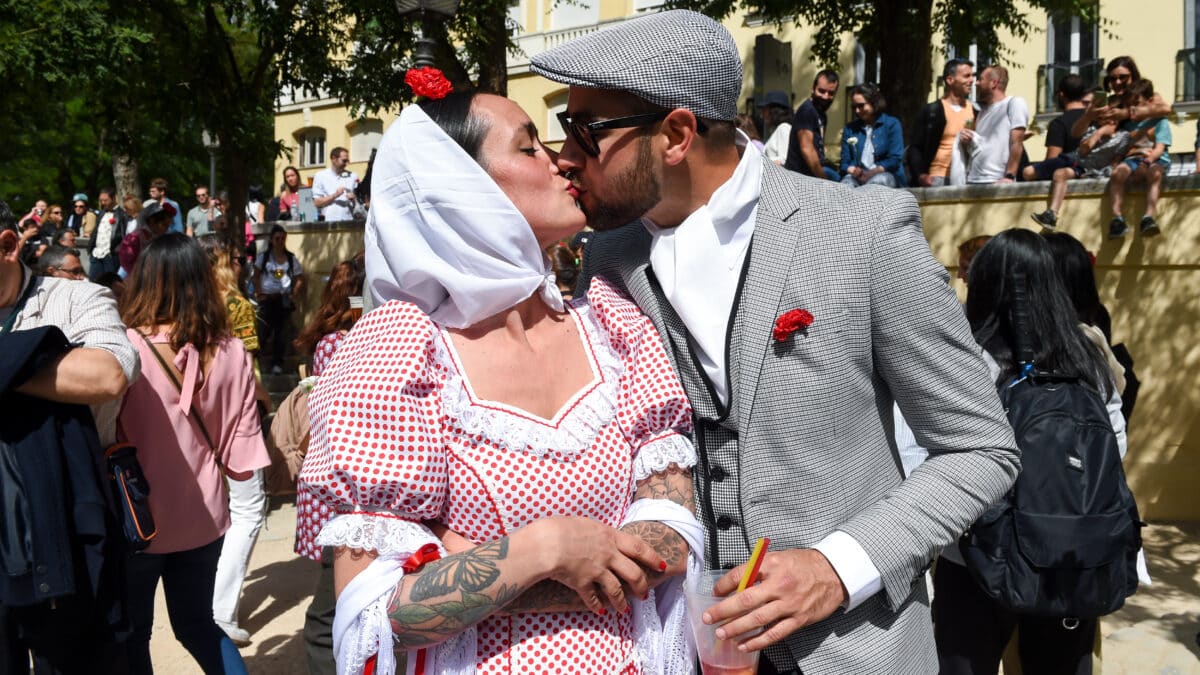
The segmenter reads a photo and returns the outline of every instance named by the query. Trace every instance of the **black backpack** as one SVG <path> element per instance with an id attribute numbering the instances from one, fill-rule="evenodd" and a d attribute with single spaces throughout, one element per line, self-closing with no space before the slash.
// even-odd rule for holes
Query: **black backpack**
<path id="1" fill-rule="evenodd" d="M 1114 612 L 1137 590 L 1136 557 L 1141 546 L 1140 521 L 1135 501 L 1128 487 L 1117 442 L 1101 395 L 1077 380 L 1035 374 L 1001 386 L 1001 397 L 1021 452 L 1021 470 L 1011 491 L 982 515 L 960 541 L 960 549 L 972 577 L 988 597 L 1009 610 L 1022 614 L 1055 617 L 1094 618 Z"/>

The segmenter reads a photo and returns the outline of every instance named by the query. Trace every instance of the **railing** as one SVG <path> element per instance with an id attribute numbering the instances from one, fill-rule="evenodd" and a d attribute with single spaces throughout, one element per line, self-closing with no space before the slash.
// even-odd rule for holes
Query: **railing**
<path id="1" fill-rule="evenodd" d="M 1178 50 L 1176 57 L 1176 71 L 1175 102 L 1191 102 L 1200 101 L 1200 48 Z"/>
<path id="2" fill-rule="evenodd" d="M 1072 62 L 1061 62 L 1042 65 L 1038 67 L 1037 113 L 1047 113 L 1055 111 L 1057 107 L 1055 95 L 1059 81 L 1068 74 L 1077 73 L 1083 78 L 1085 85 L 1090 89 L 1101 85 L 1103 66 L 1102 58 Z"/>
<path id="3" fill-rule="evenodd" d="M 507 65 L 510 74 L 527 70 L 532 57 L 564 43 L 589 34 L 612 25 L 623 22 L 628 19 L 622 18 L 588 25 L 538 33 L 530 33 L 517 36 L 515 40 L 516 46 L 515 52 L 510 52 Z"/>

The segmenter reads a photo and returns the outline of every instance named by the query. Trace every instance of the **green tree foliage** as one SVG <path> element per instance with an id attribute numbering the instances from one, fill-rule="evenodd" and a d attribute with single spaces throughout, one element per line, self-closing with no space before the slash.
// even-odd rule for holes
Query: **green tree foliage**
<path id="1" fill-rule="evenodd" d="M 435 64 L 458 86 L 468 85 L 503 94 L 507 87 L 506 54 L 511 45 L 505 0 L 465 0 L 451 19 L 445 22 L 400 15 L 393 0 L 305 0 L 299 8 L 281 67 L 281 83 L 302 91 L 320 91 L 338 98 L 360 114 L 395 109 L 412 97 L 403 77 L 412 64 L 412 55 L 419 32 L 436 41 Z"/>
<path id="2" fill-rule="evenodd" d="M 889 104 L 889 111 L 899 117 L 908 128 L 927 99 L 935 69 L 940 74 L 943 49 L 948 45 L 964 46 L 974 43 L 982 53 L 991 54 L 1001 63 L 1012 51 L 1000 36 L 1007 34 L 1022 42 L 1038 31 L 1046 12 L 1055 15 L 1079 15 L 1092 25 L 1099 21 L 1099 3 L 1093 0 L 981 0 L 972 3 L 955 0 L 740 0 L 669 0 L 670 6 L 694 9 L 720 19 L 739 11 L 759 16 L 778 25 L 789 23 L 811 26 L 816 32 L 809 57 L 822 66 L 836 68 L 840 60 L 843 39 L 847 33 L 854 35 L 863 45 L 879 54 L 881 63 L 880 82 Z M 933 44 L 939 32 L 946 38 L 946 44 Z"/>

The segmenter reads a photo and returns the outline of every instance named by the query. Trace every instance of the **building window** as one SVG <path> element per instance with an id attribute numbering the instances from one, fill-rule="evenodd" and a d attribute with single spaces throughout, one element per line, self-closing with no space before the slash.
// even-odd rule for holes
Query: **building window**
<path id="1" fill-rule="evenodd" d="M 506 19 L 506 27 L 511 37 L 524 32 L 525 14 L 524 9 L 524 4 L 519 0 L 507 0 Z"/>
<path id="2" fill-rule="evenodd" d="M 1200 101 L 1200 0 L 1191 0 L 1185 3 L 1184 38 L 1184 49 L 1179 50 L 1176 55 L 1176 66 L 1175 99 L 1176 103 L 1191 103 Z"/>
<path id="3" fill-rule="evenodd" d="M 325 130 L 318 128 L 310 128 L 297 133 L 299 159 L 301 168 L 320 167 L 325 165 L 325 143 L 326 139 Z"/>
<path id="4" fill-rule="evenodd" d="M 1064 15 L 1050 15 L 1047 33 L 1047 63 L 1039 68 L 1037 112 L 1046 113 L 1056 110 L 1055 94 L 1059 81 L 1068 74 L 1079 74 L 1089 88 L 1101 85 L 1102 63 L 1098 56 L 1098 26 L 1086 23 L 1080 16 Z"/>
<path id="5" fill-rule="evenodd" d="M 378 119 L 362 119 L 347 126 L 350 134 L 350 157 L 352 161 L 367 161 L 372 151 L 379 147 L 383 132 L 383 122 Z"/>

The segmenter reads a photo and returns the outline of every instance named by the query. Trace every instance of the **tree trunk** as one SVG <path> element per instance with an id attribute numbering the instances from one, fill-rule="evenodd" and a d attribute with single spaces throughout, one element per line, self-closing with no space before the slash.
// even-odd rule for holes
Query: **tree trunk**
<path id="1" fill-rule="evenodd" d="M 229 230 L 232 234 L 235 241 L 241 243 L 245 227 L 249 185 L 249 159 L 245 154 L 230 150 L 236 147 L 227 135 L 221 134 L 220 139 L 221 145 L 220 158 L 222 163 L 226 189 L 228 193 L 228 203 L 224 205 Z"/>
<path id="2" fill-rule="evenodd" d="M 121 153 L 114 153 L 112 160 L 113 166 L 113 173 L 118 205 L 122 202 L 126 196 L 133 195 L 140 200 L 142 194 L 140 189 L 139 170 L 137 161 L 127 154 Z"/>
<path id="3" fill-rule="evenodd" d="M 881 63 L 880 81 L 888 106 L 888 112 L 899 119 L 904 127 L 906 139 L 911 139 L 914 125 L 921 108 L 927 101 L 932 80 L 932 0 L 884 0 L 875 3 L 877 12 L 874 26 Z"/>

